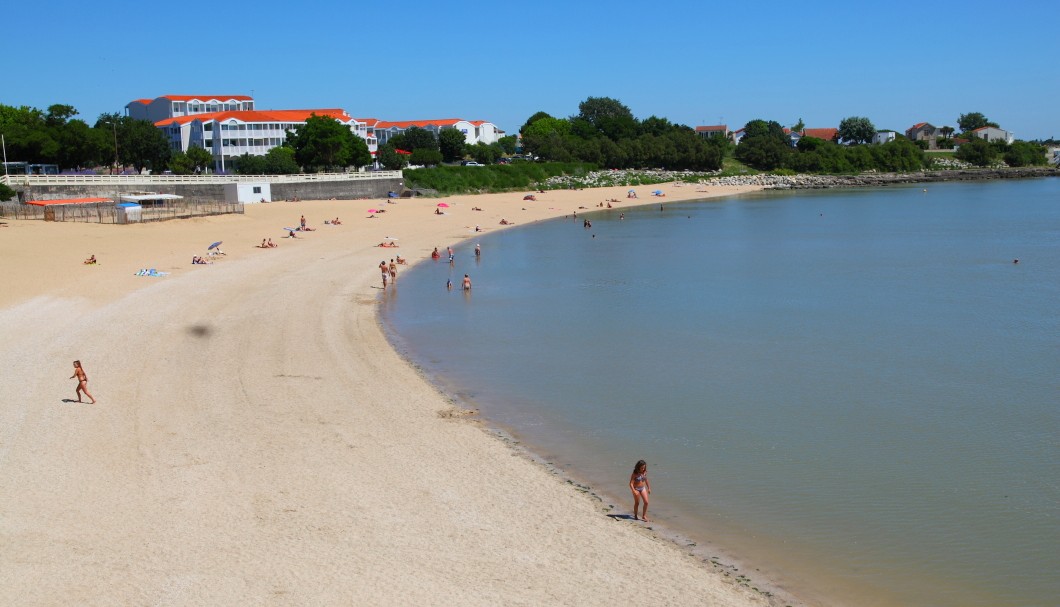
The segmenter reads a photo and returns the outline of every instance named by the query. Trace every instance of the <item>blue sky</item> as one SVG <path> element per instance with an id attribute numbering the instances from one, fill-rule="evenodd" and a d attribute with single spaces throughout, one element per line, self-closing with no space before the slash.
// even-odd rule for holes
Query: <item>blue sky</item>
<path id="1" fill-rule="evenodd" d="M 562 118 L 577 113 L 578 103 L 591 96 L 616 98 L 627 105 L 639 119 L 655 115 L 688 125 L 727 123 L 733 130 L 755 118 L 773 119 L 788 127 L 802 117 L 808 127 L 836 126 L 844 116 L 868 116 L 877 127 L 904 130 L 919 121 L 956 126 L 958 115 L 977 110 L 1023 139 L 1060 137 L 1060 38 L 1060 0 L 783 1 L 533 2 L 339 2 L 330 0 L 185 3 L 53 1 L 44 3 L 16 2 L 6 8 L 0 50 L 8 68 L 0 81 L 0 104 L 45 107 L 56 102 L 73 105 L 90 125 L 101 112 L 120 111 L 132 99 L 170 94 L 252 94 L 259 109 L 342 107 L 355 116 L 397 120 L 457 117 L 492 121 L 512 134 L 537 110 Z"/>

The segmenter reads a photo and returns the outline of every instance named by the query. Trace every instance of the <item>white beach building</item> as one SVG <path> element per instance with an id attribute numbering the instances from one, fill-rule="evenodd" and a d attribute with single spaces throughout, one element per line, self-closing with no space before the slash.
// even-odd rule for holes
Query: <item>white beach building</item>
<path id="1" fill-rule="evenodd" d="M 353 118 L 344 110 L 336 108 L 325 109 L 230 111 L 192 114 L 155 121 L 155 126 L 163 130 L 167 136 L 174 151 L 187 151 L 191 146 L 201 147 L 213 153 L 217 170 L 224 170 L 229 159 L 245 154 L 262 155 L 284 143 L 287 131 L 304 124 L 309 117 L 314 115 L 330 117 L 349 127 L 353 133 L 366 141 L 370 152 L 374 154 L 377 147 L 375 138 L 369 135 L 366 124 Z"/>
<path id="2" fill-rule="evenodd" d="M 372 118 L 360 119 L 366 123 L 369 132 L 373 133 L 377 140 L 379 145 L 385 144 L 390 138 L 402 133 L 414 126 L 433 132 L 437 138 L 442 129 L 453 128 L 464 134 L 466 143 L 472 145 L 479 143 L 491 144 L 496 142 L 506 134 L 491 122 L 479 120 L 471 121 L 457 118 L 426 120 L 400 121 L 383 121 Z"/>
<path id="3" fill-rule="evenodd" d="M 233 111 L 249 111 L 255 109 L 253 97 L 244 95 L 166 95 L 151 99 L 146 98 L 134 100 L 125 106 L 126 115 L 134 119 L 155 122 L 165 119 L 200 114 Z"/>

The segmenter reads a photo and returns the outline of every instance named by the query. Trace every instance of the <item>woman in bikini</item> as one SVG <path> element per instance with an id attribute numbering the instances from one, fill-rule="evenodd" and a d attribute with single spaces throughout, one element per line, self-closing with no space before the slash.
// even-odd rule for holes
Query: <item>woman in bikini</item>
<path id="1" fill-rule="evenodd" d="M 81 395 L 82 392 L 91 399 L 91 404 L 97 403 L 87 389 L 87 376 L 84 371 L 79 360 L 75 360 L 73 363 L 75 371 L 74 375 L 71 376 L 71 380 L 76 377 L 78 381 L 78 384 L 75 392 L 77 396 L 77 402 L 82 402 Z"/>
<path id="2" fill-rule="evenodd" d="M 636 464 L 633 472 L 631 475 L 629 485 L 634 497 L 634 507 L 633 512 L 635 521 L 638 519 L 638 508 L 641 501 L 643 501 L 643 507 L 639 520 L 648 521 L 646 515 L 649 501 L 648 497 L 651 491 L 649 482 L 647 476 L 647 466 L 645 460 L 639 460 Z"/>

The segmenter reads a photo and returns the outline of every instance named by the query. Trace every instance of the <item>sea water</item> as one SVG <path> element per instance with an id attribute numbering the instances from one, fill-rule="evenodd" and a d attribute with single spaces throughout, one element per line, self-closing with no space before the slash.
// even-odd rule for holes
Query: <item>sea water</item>
<path id="1" fill-rule="evenodd" d="M 457 248 L 455 264 L 428 261 L 404 274 L 384 298 L 383 315 L 397 345 L 440 383 L 549 461 L 589 484 L 625 515 L 632 508 L 627 482 L 635 460 L 647 459 L 653 488 L 651 514 L 685 534 L 704 552 L 728 551 L 768 576 L 817 603 L 859 605 L 1034 606 L 1060 604 L 1060 254 L 1060 179 L 1039 179 L 820 192 L 762 193 L 718 200 L 665 204 L 665 199 L 624 211 L 585 209 L 574 216 L 475 238 Z M 474 282 L 470 295 L 459 290 L 465 272 Z"/>

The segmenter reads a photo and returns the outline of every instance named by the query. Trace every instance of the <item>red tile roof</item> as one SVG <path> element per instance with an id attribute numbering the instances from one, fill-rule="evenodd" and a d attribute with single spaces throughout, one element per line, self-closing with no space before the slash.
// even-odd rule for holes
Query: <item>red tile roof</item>
<path id="1" fill-rule="evenodd" d="M 56 205 L 63 204 L 82 204 L 105 203 L 113 202 L 113 200 L 109 198 L 77 198 L 75 199 L 61 199 L 45 200 L 27 201 L 26 204 L 38 206 Z"/>
<path id="2" fill-rule="evenodd" d="M 383 129 L 392 128 L 407 129 L 413 126 L 422 128 L 428 126 L 438 126 L 436 127 L 451 126 L 464 120 L 453 117 L 448 119 L 423 120 L 405 121 L 380 121 L 376 124 L 376 128 Z"/>
<path id="3" fill-rule="evenodd" d="M 834 128 L 812 128 L 802 130 L 802 136 L 807 137 L 812 137 L 830 141 L 837 138 L 838 129 Z"/>
<path id="4" fill-rule="evenodd" d="M 280 122 L 293 123 L 304 122 L 312 115 L 331 117 L 346 122 L 353 120 L 344 110 L 337 108 L 327 109 L 281 110 L 253 110 L 203 113 L 165 119 L 155 122 L 156 127 L 168 126 L 174 124 L 186 124 L 196 120 L 203 122 L 216 120 L 221 121 L 233 119 L 245 122 Z"/>
<path id="5" fill-rule="evenodd" d="M 152 99 L 147 98 L 143 98 L 141 99 L 137 99 L 130 103 L 139 103 L 145 105 L 151 104 L 150 103 L 154 100 Z"/>

